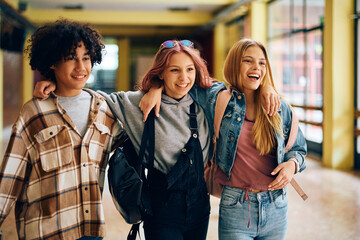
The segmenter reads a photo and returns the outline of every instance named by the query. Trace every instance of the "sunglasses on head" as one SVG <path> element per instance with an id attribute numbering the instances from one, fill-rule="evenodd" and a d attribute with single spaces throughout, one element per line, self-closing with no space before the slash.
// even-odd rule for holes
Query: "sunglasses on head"
<path id="1" fill-rule="evenodd" d="M 181 44 L 179 45 L 186 47 L 191 47 L 195 44 L 189 40 L 185 40 L 177 41 L 167 40 L 169 41 L 166 41 L 161 44 L 161 48 L 172 48 L 176 46 L 177 44 Z"/>

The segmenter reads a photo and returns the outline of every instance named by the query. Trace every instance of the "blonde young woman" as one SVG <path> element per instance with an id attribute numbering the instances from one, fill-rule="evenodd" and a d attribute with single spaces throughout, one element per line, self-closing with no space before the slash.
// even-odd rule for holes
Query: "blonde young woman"
<path id="1" fill-rule="evenodd" d="M 230 85 L 234 97 L 230 100 L 220 127 L 220 138 L 218 142 L 216 161 L 220 169 L 217 173 L 216 179 L 225 186 L 221 198 L 219 217 L 219 239 L 277 239 L 285 239 L 287 230 L 287 201 L 286 188 L 294 174 L 305 169 L 306 142 L 300 129 L 293 147 L 285 154 L 285 147 L 291 127 L 292 113 L 290 106 L 282 99 L 279 111 L 273 116 L 269 117 L 264 111 L 260 104 L 259 87 L 265 84 L 269 84 L 275 88 L 268 56 L 265 48 L 260 42 L 249 39 L 243 39 L 234 44 L 227 56 L 224 67 L 224 77 Z"/>
<path id="2" fill-rule="evenodd" d="M 221 198 L 219 214 L 219 240 L 255 239 L 278 240 L 285 239 L 287 230 L 287 207 L 288 203 L 286 191 L 286 187 L 290 182 L 295 173 L 300 172 L 305 169 L 305 158 L 307 151 L 306 143 L 300 128 L 294 146 L 285 154 L 285 147 L 288 140 L 288 134 L 291 129 L 292 115 L 291 106 L 281 99 L 280 109 L 274 114 L 268 115 L 261 104 L 260 87 L 265 86 L 271 86 L 275 89 L 269 61 L 265 47 L 260 42 L 250 39 L 241 39 L 230 49 L 224 65 L 224 76 L 231 89 L 232 97 L 229 102 L 220 126 L 220 135 L 217 142 L 216 161 L 220 169 L 216 174 L 216 178 L 224 187 Z M 208 95 L 209 90 L 198 88 L 190 92 L 195 100 L 203 107 L 210 123 L 213 122 L 217 93 Z M 221 88 L 214 91 L 221 91 Z"/>

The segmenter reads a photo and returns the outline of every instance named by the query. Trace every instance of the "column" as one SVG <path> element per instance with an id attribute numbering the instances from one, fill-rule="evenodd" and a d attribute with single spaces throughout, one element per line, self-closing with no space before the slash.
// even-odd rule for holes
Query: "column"
<path id="1" fill-rule="evenodd" d="M 119 50 L 118 51 L 119 57 L 119 61 L 117 73 L 116 86 L 116 90 L 119 91 L 127 91 L 131 90 L 130 87 L 130 42 L 129 38 L 122 38 L 118 40 L 118 46 Z"/>
<path id="2" fill-rule="evenodd" d="M 226 51 L 225 47 L 226 39 L 225 28 L 224 24 L 220 22 L 216 24 L 214 31 L 214 76 L 218 81 L 222 81 L 224 80 L 223 75 L 223 67 L 226 56 Z"/>
<path id="3" fill-rule="evenodd" d="M 323 153 L 323 162 L 325 166 L 338 169 L 349 169 L 353 167 L 354 163 L 354 61 L 354 20 L 350 18 L 354 11 L 354 1 L 332 0 L 327 0 L 325 7 L 324 38 L 324 114 L 323 128 L 324 130 Z"/>
<path id="4" fill-rule="evenodd" d="M 250 30 L 251 38 L 255 40 L 259 41 L 265 45 L 266 47 L 267 39 L 267 3 L 264 1 L 253 1 L 251 2 L 250 15 L 249 13 L 250 21 Z"/>

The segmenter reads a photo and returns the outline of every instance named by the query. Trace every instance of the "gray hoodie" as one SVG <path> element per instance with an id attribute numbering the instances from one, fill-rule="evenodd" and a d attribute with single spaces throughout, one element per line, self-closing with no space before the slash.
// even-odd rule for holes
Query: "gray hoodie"
<path id="1" fill-rule="evenodd" d="M 188 141 L 191 135 L 190 126 L 190 106 L 193 100 L 189 94 L 185 95 L 180 101 L 174 99 L 164 94 L 163 93 L 159 117 L 155 117 L 155 160 L 154 167 L 166 174 L 175 164 L 180 155 L 182 149 Z M 134 145 L 137 152 L 139 152 L 144 125 L 142 112 L 138 106 L 140 101 L 144 94 L 139 91 L 119 92 L 113 93 L 109 95 L 103 92 L 97 91 L 106 98 L 106 100 L 114 114 L 123 124 L 125 130 Z M 196 104 L 196 108 L 199 136 L 200 143 L 203 151 L 204 164 L 208 158 L 208 152 L 210 144 L 209 127 L 203 109 Z"/>

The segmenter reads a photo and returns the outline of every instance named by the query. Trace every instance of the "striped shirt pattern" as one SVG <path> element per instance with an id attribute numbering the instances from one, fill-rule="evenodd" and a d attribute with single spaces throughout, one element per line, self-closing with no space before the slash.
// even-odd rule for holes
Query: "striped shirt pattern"
<path id="1" fill-rule="evenodd" d="M 10 212 L 11 207 L 15 204 L 15 212 L 16 222 L 19 239 L 76 239 L 87 236 L 103 237 L 105 223 L 102 202 L 102 192 L 106 168 L 109 154 L 122 137 L 123 133 L 122 125 L 114 117 L 102 96 L 90 90 L 86 90 L 92 95 L 92 99 L 87 130 L 83 138 L 79 133 L 64 109 L 58 103 L 57 98 L 53 93 L 47 100 L 32 99 L 24 105 L 17 120 L 13 126 L 11 137 L 0 170 L 0 225 Z"/>

